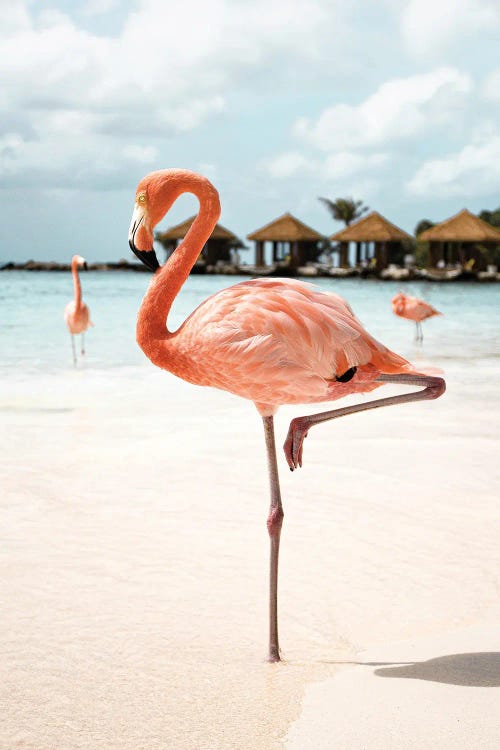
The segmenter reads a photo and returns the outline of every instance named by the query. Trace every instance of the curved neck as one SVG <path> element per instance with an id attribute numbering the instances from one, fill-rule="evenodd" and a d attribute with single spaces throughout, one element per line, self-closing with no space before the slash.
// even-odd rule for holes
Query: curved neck
<path id="1" fill-rule="evenodd" d="M 74 287 L 75 303 L 75 307 L 78 309 L 81 305 L 82 300 L 81 287 L 78 270 L 78 263 L 76 259 L 73 259 L 71 265 Z"/>
<path id="2" fill-rule="evenodd" d="M 166 326 L 166 321 L 173 302 L 187 278 L 205 243 L 211 235 L 220 215 L 220 205 L 218 193 L 208 180 L 193 173 L 185 172 L 177 183 L 167 185 L 164 200 L 170 206 L 183 192 L 191 192 L 198 198 L 200 205 L 198 214 L 181 244 L 177 247 L 163 267 L 157 271 L 152 280 L 138 314 L 137 327 L 137 341 L 148 357 L 152 358 L 152 354 L 157 348 L 154 343 L 161 339 L 165 340 L 171 335 Z"/>

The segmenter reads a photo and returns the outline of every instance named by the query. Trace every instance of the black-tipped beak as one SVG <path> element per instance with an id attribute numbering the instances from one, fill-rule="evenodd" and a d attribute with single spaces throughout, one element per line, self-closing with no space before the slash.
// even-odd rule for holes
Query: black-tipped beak
<path id="1" fill-rule="evenodd" d="M 86 272 L 88 269 L 88 263 L 85 261 L 83 264 L 83 268 Z"/>
<path id="2" fill-rule="evenodd" d="M 152 249 L 149 251 L 141 251 L 136 248 L 132 239 L 129 239 L 129 245 L 131 250 L 147 268 L 154 272 L 160 267 L 155 251 Z"/>
<path id="3" fill-rule="evenodd" d="M 144 220 L 144 207 L 136 203 L 133 214 L 128 236 L 129 246 L 132 251 L 147 268 L 154 272 L 160 267 L 158 261 L 156 254 L 152 246 L 150 250 L 145 251 L 137 249 L 135 245 L 135 238 L 136 234 Z"/>

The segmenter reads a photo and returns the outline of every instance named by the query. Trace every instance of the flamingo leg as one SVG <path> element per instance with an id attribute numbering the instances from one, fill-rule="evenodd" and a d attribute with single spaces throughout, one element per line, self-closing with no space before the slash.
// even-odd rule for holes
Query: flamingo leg
<path id="1" fill-rule="evenodd" d="M 295 418 L 291 421 L 285 443 L 283 447 L 288 465 L 292 471 L 302 465 L 303 442 L 310 428 L 317 424 L 354 413 L 381 407 L 422 400 L 435 399 L 444 393 L 446 385 L 442 378 L 429 376 L 402 374 L 396 375 L 382 374 L 377 378 L 378 382 L 423 386 L 423 390 L 374 400 L 362 404 L 358 404 L 312 415 Z"/>
<path id="2" fill-rule="evenodd" d="M 277 603 L 278 581 L 278 565 L 280 538 L 282 523 L 284 517 L 281 499 L 274 432 L 274 422 L 272 416 L 264 416 L 263 421 L 266 446 L 271 499 L 267 524 L 268 531 L 270 538 L 270 578 L 269 601 L 269 662 L 280 662 L 278 632 L 278 614 Z"/>
<path id="3" fill-rule="evenodd" d="M 72 349 L 73 357 L 73 363 L 75 367 L 77 364 L 76 348 L 75 347 L 74 335 L 72 333 L 71 336 Z"/>
<path id="4" fill-rule="evenodd" d="M 82 332 L 81 337 L 81 354 L 84 355 L 85 355 L 85 351 L 84 336 L 84 332 Z"/>
<path id="5" fill-rule="evenodd" d="M 418 342 L 422 342 L 423 340 L 423 332 L 422 325 L 420 321 L 416 321 L 416 341 Z"/>

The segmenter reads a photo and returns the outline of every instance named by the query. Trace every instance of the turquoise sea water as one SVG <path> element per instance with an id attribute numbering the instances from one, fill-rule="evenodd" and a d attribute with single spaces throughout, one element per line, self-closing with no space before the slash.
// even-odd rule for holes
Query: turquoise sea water
<path id="1" fill-rule="evenodd" d="M 347 300 L 370 333 L 394 350 L 411 359 L 423 355 L 444 368 L 450 359 L 473 365 L 480 359 L 485 366 L 500 357 L 500 284 L 454 283 L 447 284 L 412 283 L 402 286 L 405 292 L 422 297 L 444 313 L 443 317 L 424 322 L 424 341 L 422 350 L 414 345 L 414 324 L 392 315 L 390 299 L 402 285 L 396 283 L 354 279 L 337 280 L 320 278 L 314 282 L 320 288 L 338 293 Z M 0 371 L 5 374 L 20 375 L 61 372 L 72 367 L 70 339 L 63 318 L 64 305 L 74 296 L 70 273 L 3 272 L 0 276 Z M 87 352 L 84 368 L 102 370 L 124 367 L 144 366 L 148 364 L 135 342 L 135 326 L 136 314 L 149 282 L 149 275 L 126 272 L 82 272 L 83 298 L 90 308 L 94 326 L 86 335 Z M 174 330 L 203 299 L 218 290 L 242 280 L 238 277 L 194 275 L 189 278 L 176 301 L 169 320 L 169 327 Z"/>

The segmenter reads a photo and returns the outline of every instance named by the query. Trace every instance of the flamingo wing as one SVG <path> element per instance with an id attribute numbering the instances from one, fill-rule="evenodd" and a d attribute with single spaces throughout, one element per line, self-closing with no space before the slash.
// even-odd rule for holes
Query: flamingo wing
<path id="1" fill-rule="evenodd" d="M 262 399 L 261 391 L 277 393 L 287 400 L 322 400 L 331 382 L 351 368 L 370 363 L 381 372 L 403 371 L 409 364 L 377 342 L 365 331 L 347 303 L 337 295 L 321 292 L 309 284 L 294 280 L 265 280 L 261 279 L 235 285 L 211 297 L 194 312 L 179 331 L 184 344 L 196 358 L 200 370 L 195 382 L 231 390 L 254 400 Z"/>
<path id="2" fill-rule="evenodd" d="M 407 306 L 408 312 L 411 313 L 411 319 L 419 321 L 424 320 L 435 315 L 440 315 L 441 313 L 431 305 L 420 298 L 414 297 L 409 297 L 408 299 Z"/>

